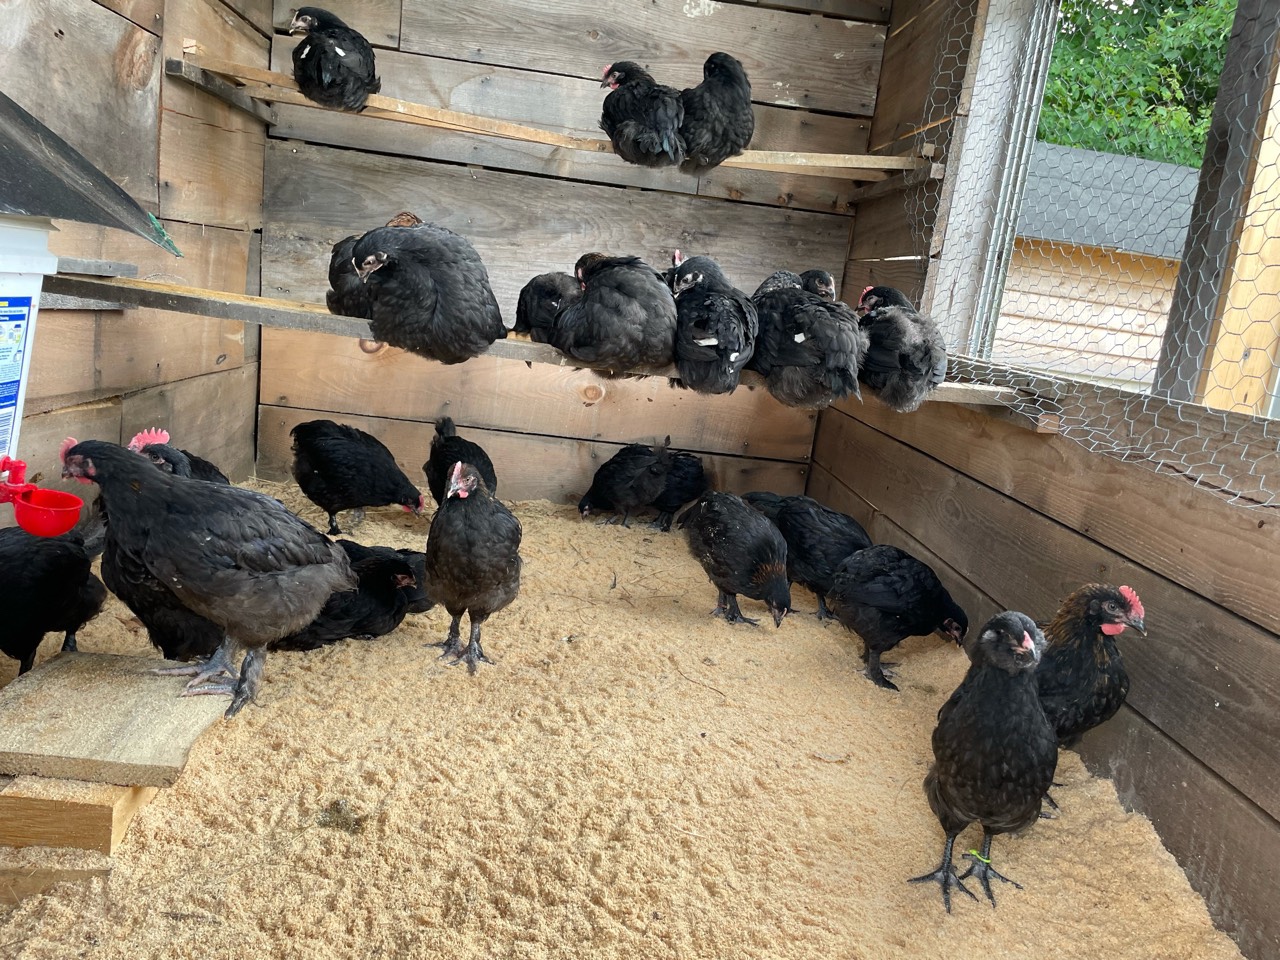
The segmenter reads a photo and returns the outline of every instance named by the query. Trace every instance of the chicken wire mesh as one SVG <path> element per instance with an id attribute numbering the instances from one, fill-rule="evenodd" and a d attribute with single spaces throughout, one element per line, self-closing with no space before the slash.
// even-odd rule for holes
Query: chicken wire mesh
<path id="1" fill-rule="evenodd" d="M 960 316 L 931 305 L 957 357 L 951 377 L 1020 389 L 1011 406 L 1031 415 L 1051 414 L 1061 434 L 1100 452 L 1175 473 L 1242 505 L 1280 506 L 1280 98 L 1276 91 L 1276 13 L 1254 2 L 1252 44 L 1231 40 L 1238 0 L 1013 0 L 1005 4 L 969 0 L 956 6 L 951 28 L 941 37 L 919 141 L 945 144 L 949 178 L 958 170 L 951 144 L 963 134 L 963 150 L 992 158 L 998 174 L 990 190 L 948 194 L 945 181 L 929 181 L 908 196 L 908 213 L 920 257 L 937 254 L 935 234 L 947 222 L 986 223 L 990 239 L 958 252 L 955 234 L 948 234 L 945 257 L 968 257 L 979 280 L 973 309 Z M 1021 19 L 1017 30 L 991 21 L 998 8 Z M 1000 123 L 991 122 L 981 106 L 1004 103 Z M 1217 104 L 1220 83 L 1230 84 L 1222 104 Z"/>

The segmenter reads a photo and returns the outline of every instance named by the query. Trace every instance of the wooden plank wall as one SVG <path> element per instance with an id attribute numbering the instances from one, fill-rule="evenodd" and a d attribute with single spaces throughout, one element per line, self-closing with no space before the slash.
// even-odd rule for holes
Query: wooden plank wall
<path id="1" fill-rule="evenodd" d="M 244 293 L 260 239 L 264 125 L 163 74 L 163 57 L 181 56 L 182 37 L 198 37 L 211 54 L 259 66 L 268 65 L 271 0 L 43 0 L 39 3 L 0 6 L 0 27 L 9 49 L 0 70 L 0 88 L 81 150 L 161 220 L 185 256 L 180 259 L 126 232 L 60 221 L 49 243 L 56 255 L 136 263 L 141 277 Z M 234 478 L 252 473 L 254 416 L 257 391 L 257 336 L 241 324 L 136 308 L 124 311 L 40 311 L 19 453 L 44 480 L 56 483 L 58 442 L 67 435 L 120 441 L 145 426 L 165 426 L 182 445 L 214 460 Z M 0 523 L 10 522 L 7 507 Z"/>
<path id="2" fill-rule="evenodd" d="M 514 323 L 517 292 L 536 273 L 568 269 L 589 250 L 640 255 L 657 266 L 666 263 L 674 249 L 717 257 L 735 283 L 749 291 L 774 269 L 822 267 L 839 276 L 847 259 L 852 183 L 758 171 L 716 170 L 702 176 L 630 166 L 618 158 L 415 127 L 364 117 L 282 106 L 267 150 L 261 278 L 264 294 L 323 303 L 331 245 L 344 236 L 377 226 L 406 208 L 469 237 L 484 259 L 507 323 Z M 659 0 L 644 4 L 499 0 L 480 8 L 464 0 L 335 0 L 329 6 L 374 43 L 384 94 L 579 135 L 599 136 L 601 69 L 611 60 L 637 59 L 677 88 L 699 83 L 705 56 L 724 49 L 741 58 L 752 78 L 757 115 L 756 148 L 865 153 L 874 112 L 888 4 L 856 0 L 798 0 L 745 4 Z M 809 412 L 784 409 L 762 390 L 740 389 L 730 397 L 708 398 L 672 388 L 665 379 L 607 381 L 590 373 L 483 358 L 450 368 L 372 343 L 270 330 L 263 333 L 258 465 L 263 477 L 288 475 L 288 428 L 300 420 L 323 416 L 365 425 L 390 445 L 412 476 L 419 476 L 435 418 L 449 413 L 466 433 L 493 449 L 505 496 L 577 499 L 597 465 L 621 443 L 672 436 L 674 446 L 708 455 L 722 483 L 733 490 L 764 486 L 797 493 L 804 487 L 816 418 Z M 270 49 L 273 67 L 288 71 L 294 40 L 278 33 Z M 277 0 L 275 28 L 285 29 L 291 3 Z M 524 461 L 518 476 L 501 465 Z"/>
<path id="3" fill-rule="evenodd" d="M 1271 510 L 1244 510 L 1177 478 L 1097 455 L 1069 439 L 1036 434 L 1004 418 L 950 404 L 932 404 L 904 417 L 872 401 L 835 407 L 821 414 L 808 493 L 866 522 L 877 540 L 899 544 L 934 565 L 976 622 L 1009 607 L 1046 619 L 1066 594 L 1085 581 L 1130 583 L 1145 600 L 1149 637 L 1126 636 L 1120 642 L 1133 682 L 1128 708 L 1112 723 L 1086 738 L 1081 750 L 1092 769 L 1115 779 L 1123 802 L 1149 815 L 1217 919 L 1252 957 L 1275 956 L 1280 944 L 1280 923 L 1271 904 L 1280 833 L 1280 616 L 1275 607 L 1275 558 L 1280 552 L 1280 527 Z"/>

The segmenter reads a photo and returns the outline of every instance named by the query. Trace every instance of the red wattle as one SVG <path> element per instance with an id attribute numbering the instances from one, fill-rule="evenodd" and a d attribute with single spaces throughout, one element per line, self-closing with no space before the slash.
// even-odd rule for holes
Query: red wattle
<path id="1" fill-rule="evenodd" d="M 1107 635 L 1113 636 L 1121 634 L 1126 628 L 1125 624 L 1117 623 L 1109 623 L 1101 625 L 1102 632 Z"/>

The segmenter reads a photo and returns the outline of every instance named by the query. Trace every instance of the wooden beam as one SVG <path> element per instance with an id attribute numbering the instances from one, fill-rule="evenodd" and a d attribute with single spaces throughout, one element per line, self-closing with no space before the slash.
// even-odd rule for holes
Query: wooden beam
<path id="1" fill-rule="evenodd" d="M 1239 0 L 1216 99 L 1172 307 L 1163 340 L 1152 391 L 1171 400 L 1194 400 L 1202 383 L 1202 373 L 1211 354 L 1215 321 L 1221 312 L 1229 266 L 1237 249 L 1261 134 L 1275 80 L 1277 45 L 1280 40 L 1280 7 L 1269 0 Z"/>
<path id="2" fill-rule="evenodd" d="M 268 124 L 275 125 L 278 119 L 276 111 L 269 105 L 253 98 L 246 92 L 214 74 L 191 63 L 175 58 L 166 58 L 164 65 L 165 75 L 180 77 L 200 89 L 222 100 L 230 105 L 259 118 Z"/>
<path id="3" fill-rule="evenodd" d="M 942 180 L 945 175 L 945 165 L 941 163 L 928 163 L 930 164 L 897 174 L 852 191 L 847 202 L 854 203 L 873 199 L 918 185 L 929 180 Z"/>
<path id="4" fill-rule="evenodd" d="M 92 850 L 112 854 L 123 838 L 136 812 L 153 799 L 158 791 L 156 787 L 133 787 L 21 775 L 0 790 L 0 845 L 15 847 L 38 846 Z"/>
<path id="5" fill-rule="evenodd" d="M 193 742 L 225 711 L 225 701 L 207 697 L 180 698 L 183 679 L 153 674 L 152 669 L 172 664 L 157 658 L 78 653 L 65 653 L 46 661 L 0 690 L 0 773 L 16 776 L 30 775 L 131 786 L 172 786 L 181 773 Z"/>

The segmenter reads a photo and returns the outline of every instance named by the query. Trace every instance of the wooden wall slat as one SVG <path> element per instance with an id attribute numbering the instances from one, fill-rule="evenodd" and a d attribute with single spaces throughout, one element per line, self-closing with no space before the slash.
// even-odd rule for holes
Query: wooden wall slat
<path id="1" fill-rule="evenodd" d="M 851 488 L 935 550 L 990 595 L 1039 619 L 1051 615 L 1062 598 L 1082 583 L 1097 580 L 1131 584 L 1142 596 L 1148 611 L 1149 637 L 1121 637 L 1121 645 L 1134 681 L 1129 700 L 1137 710 L 1271 815 L 1280 814 L 1280 663 L 1277 637 L 1065 526 L 835 409 L 820 417 L 814 460 L 841 476 Z M 1000 457 L 997 446 L 981 445 L 973 454 Z"/>
<path id="2" fill-rule="evenodd" d="M 919 257 L 928 254 L 927 240 L 915 236 L 914 225 L 909 213 L 918 211 L 921 200 L 920 187 L 856 204 L 855 219 L 848 260 L 873 260 L 903 257 Z"/>
<path id="3" fill-rule="evenodd" d="M 841 299 L 855 306 L 865 287 L 885 285 L 899 289 L 914 303 L 919 303 L 924 284 L 927 267 L 927 259 L 913 259 L 881 260 L 849 260 L 846 264 L 840 290 Z"/>
<path id="4" fill-rule="evenodd" d="M 514 323 L 517 293 L 532 276 L 552 270 L 570 270 L 580 254 L 593 250 L 639 255 L 658 266 L 668 261 L 671 249 L 717 257 L 731 279 L 749 292 L 774 269 L 819 267 L 836 273 L 844 263 L 848 223 L 846 217 L 726 203 L 714 200 L 567 182 L 298 144 L 272 141 L 267 150 L 267 191 L 264 204 L 263 286 L 266 294 L 323 303 L 331 245 L 350 233 L 371 229 L 405 208 L 471 239 L 484 260 L 508 326 Z"/>
<path id="5" fill-rule="evenodd" d="M 162 31 L 165 0 L 95 0 L 98 4 L 131 21 L 138 26 L 158 36 Z"/>
<path id="6" fill-rule="evenodd" d="M 58 133 L 152 213 L 157 210 L 158 103 L 160 97 L 161 45 L 155 36 L 106 8 L 85 0 L 45 0 L 0 5 L 0 36 L 6 37 L 0 84 L 6 95 Z"/>
<path id="7" fill-rule="evenodd" d="M 262 402 L 271 404 L 410 420 L 433 419 L 448 414 L 460 425 L 628 442 L 655 439 L 670 433 L 677 448 L 800 461 L 808 458 L 816 418 L 814 412 L 782 407 L 764 390 L 741 387 L 729 396 L 702 396 L 674 387 L 662 377 L 604 380 L 591 371 L 483 357 L 447 367 L 385 345 L 367 354 L 358 340 L 279 329 L 263 330 Z"/>
<path id="8" fill-rule="evenodd" d="M 587 489 L 597 467 L 620 449 L 620 444 L 472 428 L 463 431 L 468 438 L 482 445 L 493 460 L 499 480 L 499 495 L 504 501 L 534 499 L 576 503 Z M 411 480 L 425 488 L 421 465 L 426 460 L 434 430 L 433 424 L 346 414 L 336 418 L 327 412 L 263 405 L 259 409 L 257 474 L 265 479 L 289 481 L 292 456 L 289 432 L 297 423 L 319 418 L 334 419 L 361 428 L 383 440 Z M 803 492 L 807 468 L 801 464 L 704 454 L 704 465 L 714 473 L 718 488 L 739 492 L 767 488 L 787 495 Z"/>
<path id="9" fill-rule="evenodd" d="M 645 63 L 659 81 L 681 89 L 701 82 L 701 64 L 711 52 L 724 49 L 742 61 L 752 81 L 753 97 L 763 102 L 863 116 L 872 116 L 885 33 L 884 26 L 793 13 L 709 2 L 687 5 L 684 0 L 657 0 L 629 6 L 624 21 L 618 11 L 587 0 L 491 0 L 482 7 L 462 0 L 404 0 L 401 50 L 587 78 L 599 77 L 604 66 L 618 59 Z"/>
<path id="10" fill-rule="evenodd" d="M 70 492 L 87 501 L 96 495 L 91 488 L 74 480 L 61 480 L 60 445 L 65 437 L 74 436 L 80 439 L 100 439 L 120 443 L 122 402 L 119 398 L 108 398 L 50 412 L 24 416 L 20 433 L 17 456 L 28 464 L 27 480 L 43 486 Z M 12 505 L 0 505 L 0 525 L 12 525 Z"/>

